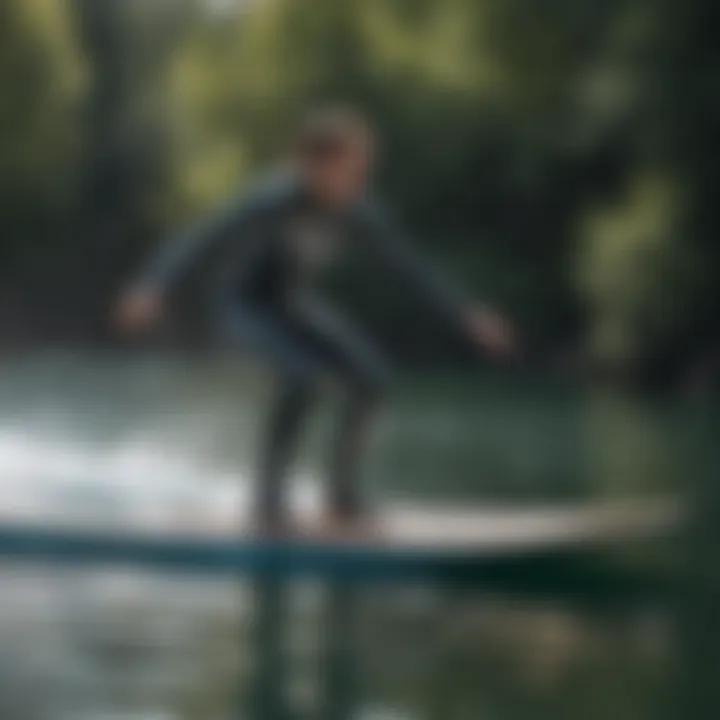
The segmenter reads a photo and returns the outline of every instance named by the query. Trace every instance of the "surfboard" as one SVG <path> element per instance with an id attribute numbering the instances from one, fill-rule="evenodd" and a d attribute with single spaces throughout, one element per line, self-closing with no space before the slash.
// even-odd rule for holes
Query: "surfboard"
<path id="1" fill-rule="evenodd" d="M 0 524 L 0 556 L 7 560 L 69 564 L 128 565 L 190 573 L 232 575 L 255 573 L 379 577 L 431 574 L 442 569 L 482 567 L 489 564 L 618 547 L 668 536 L 681 525 L 684 513 L 676 501 L 669 499 L 641 499 L 610 502 L 552 505 L 519 508 L 495 506 L 470 507 L 399 505 L 384 507 L 364 531 L 342 534 L 325 532 L 320 517 L 307 515 L 301 519 L 298 532 L 280 537 L 255 534 L 247 517 L 234 527 L 187 526 L 182 532 L 151 529 L 93 527 L 91 523 L 69 526 L 35 519 L 21 523 L 6 516 Z"/>

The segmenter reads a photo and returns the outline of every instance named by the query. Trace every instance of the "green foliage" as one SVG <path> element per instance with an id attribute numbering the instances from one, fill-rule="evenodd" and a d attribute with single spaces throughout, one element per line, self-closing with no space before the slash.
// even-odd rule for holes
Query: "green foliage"
<path id="1" fill-rule="evenodd" d="M 598 355 L 613 361 L 647 357 L 660 348 L 667 338 L 677 334 L 695 308 L 697 295 L 690 291 L 700 277 L 699 261 L 682 243 L 682 227 L 679 221 L 682 214 L 683 199 L 677 188 L 664 177 L 647 173 L 638 177 L 631 186 L 628 196 L 619 206 L 589 214 L 580 235 L 582 251 L 578 274 L 580 284 L 594 313 L 592 344 Z"/>
<path id="2" fill-rule="evenodd" d="M 78 222 L 101 206 L 87 236 L 67 241 L 67 255 L 81 254 L 115 215 L 125 219 L 114 249 L 127 247 L 128 261 L 109 264 L 124 269 L 153 235 L 153 223 L 161 220 L 170 229 L 214 203 L 282 152 L 282 140 L 300 110 L 319 99 L 348 100 L 366 108 L 381 130 L 384 161 L 377 184 L 409 229 L 474 291 L 509 306 L 541 350 L 586 337 L 596 357 L 630 362 L 659 356 L 693 328 L 712 327 L 720 313 L 720 294 L 710 282 L 720 266 L 717 244 L 715 107 L 709 90 L 717 54 L 709 28 L 710 0 L 692 0 L 686 4 L 579 0 L 260 0 L 214 11 L 206 0 L 162 2 L 73 0 L 5 0 L 0 10 L 0 226 L 9 229 L 17 207 L 29 208 L 36 217 L 56 217 L 46 211 L 73 197 L 74 178 L 84 177 L 86 191 L 76 208 Z M 381 295 L 365 293 L 362 278 L 344 289 L 389 332 L 398 326 L 400 305 Z M 38 236 L 31 223 L 14 219 L 29 242 Z M 12 254 L 21 242 L 5 240 L 2 253 Z M 97 23 L 71 24 L 91 12 Z M 107 194 L 99 198 L 87 189 L 98 186 Z"/>
<path id="3" fill-rule="evenodd" d="M 78 170 L 76 157 L 79 144 L 78 110 L 86 80 L 83 65 L 76 46 L 67 5 L 56 0 L 5 0 L 0 7 L 0 224 L 8 230 L 12 229 L 11 221 L 18 222 L 20 217 L 28 221 L 26 214 L 36 218 L 66 200 Z M 7 254 L 9 243 L 4 243 L 3 252 Z"/>

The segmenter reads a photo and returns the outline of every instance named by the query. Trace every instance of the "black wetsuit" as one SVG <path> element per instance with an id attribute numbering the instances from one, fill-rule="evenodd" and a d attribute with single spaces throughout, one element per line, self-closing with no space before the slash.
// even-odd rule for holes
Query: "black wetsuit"
<path id="1" fill-rule="evenodd" d="M 346 391 L 347 401 L 337 432 L 330 471 L 329 502 L 337 512 L 354 513 L 360 508 L 357 474 L 367 423 L 386 386 L 388 371 L 383 357 L 352 325 L 321 300 L 313 290 L 322 271 L 342 254 L 357 248 L 371 252 L 416 289 L 420 296 L 454 324 L 460 323 L 464 299 L 415 253 L 409 244 L 391 228 L 374 205 L 365 198 L 341 210 L 328 211 L 312 200 L 300 180 L 288 174 L 266 181 L 240 198 L 232 199 L 224 209 L 162 251 L 141 278 L 141 282 L 163 288 L 178 278 L 196 256 L 217 243 L 228 247 L 221 280 L 217 283 L 217 317 L 222 335 L 234 345 L 248 349 L 275 369 L 282 381 L 279 396 L 270 417 L 259 480 L 259 513 L 271 520 L 281 512 L 282 485 L 303 420 L 312 403 L 319 380 L 328 375 L 336 377 Z"/>

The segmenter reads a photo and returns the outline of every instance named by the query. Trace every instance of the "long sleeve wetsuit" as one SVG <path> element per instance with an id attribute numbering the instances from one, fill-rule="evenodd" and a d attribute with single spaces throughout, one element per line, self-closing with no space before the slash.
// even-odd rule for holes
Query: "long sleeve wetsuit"
<path id="1" fill-rule="evenodd" d="M 337 512 L 350 514 L 360 510 L 357 474 L 368 422 L 387 383 L 387 366 L 381 354 L 347 321 L 313 291 L 324 269 L 339 260 L 338 256 L 356 249 L 368 251 L 393 270 L 399 278 L 414 287 L 420 297 L 456 326 L 460 323 L 465 299 L 423 260 L 389 224 L 373 203 L 364 199 L 340 211 L 327 211 L 313 201 L 297 178 L 287 176 L 267 182 L 238 199 L 231 200 L 225 208 L 162 250 L 142 275 L 139 282 L 163 289 L 173 283 L 199 256 L 215 244 L 227 251 L 216 293 L 217 315 L 224 337 L 234 345 L 247 349 L 276 370 L 281 380 L 280 393 L 270 417 L 259 476 L 259 511 L 268 522 L 277 519 L 281 510 L 282 485 L 305 416 L 311 405 L 319 379 L 330 374 L 340 381 L 348 397 L 335 441 L 330 471 L 329 502 Z"/>

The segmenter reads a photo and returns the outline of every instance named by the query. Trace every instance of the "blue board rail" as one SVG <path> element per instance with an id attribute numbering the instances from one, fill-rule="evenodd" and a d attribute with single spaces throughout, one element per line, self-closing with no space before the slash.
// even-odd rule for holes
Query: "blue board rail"
<path id="1" fill-rule="evenodd" d="M 592 561 L 606 556 L 608 548 L 604 542 L 568 542 L 525 544 L 521 546 L 488 548 L 485 552 L 478 548 L 391 547 L 379 544 L 290 541 L 250 538 L 196 538 L 176 536 L 146 536 L 6 524 L 0 526 L 0 557 L 4 562 L 102 568 L 129 567 L 152 571 L 216 577 L 267 577 L 284 580 L 300 577 L 312 577 L 335 581 L 372 582 L 442 581 L 489 585 L 540 592 L 553 592 L 558 585 L 571 585 L 578 591 L 596 593 L 613 592 L 622 586 L 625 592 L 648 588 L 646 580 L 639 581 L 637 573 L 613 570 L 611 581 L 604 569 L 599 575 Z"/>
<path id="2" fill-rule="evenodd" d="M 192 538 L 177 536 L 142 536 L 22 526 L 18 524 L 0 526 L 0 557 L 17 561 L 49 562 L 68 565 L 136 566 L 159 570 L 192 574 L 229 575 L 264 573 L 283 575 L 359 576 L 373 578 L 431 574 L 442 569 L 475 567 L 503 558 L 507 561 L 514 553 L 495 553 L 484 555 L 472 549 L 448 551 L 444 549 L 392 547 L 376 544 L 316 542 L 249 538 L 228 539 Z"/>

